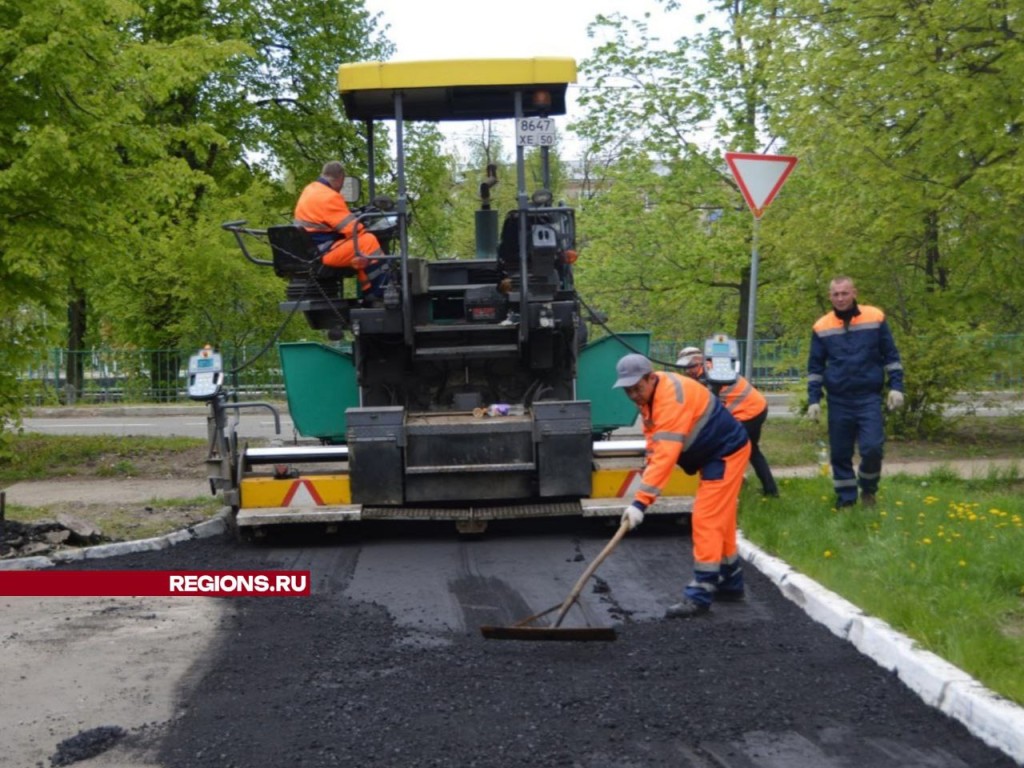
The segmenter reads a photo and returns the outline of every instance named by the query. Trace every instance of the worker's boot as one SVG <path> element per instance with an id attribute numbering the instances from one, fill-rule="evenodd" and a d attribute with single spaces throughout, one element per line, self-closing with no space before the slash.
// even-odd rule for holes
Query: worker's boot
<path id="1" fill-rule="evenodd" d="M 690 618 L 706 614 L 710 609 L 713 595 L 716 590 L 719 577 L 718 569 L 712 570 L 695 569 L 693 580 L 685 587 L 682 601 L 668 607 L 665 614 L 665 618 Z"/>
<path id="2" fill-rule="evenodd" d="M 724 559 L 719 570 L 717 589 L 715 593 L 715 601 L 732 602 L 743 600 L 745 596 L 744 579 L 742 565 L 738 555 L 735 554 L 729 558 Z"/>
<path id="3" fill-rule="evenodd" d="M 688 598 L 684 598 L 681 602 L 672 605 L 667 608 L 665 614 L 665 618 L 676 619 L 697 617 L 708 613 L 710 609 L 710 605 L 693 601 Z"/>

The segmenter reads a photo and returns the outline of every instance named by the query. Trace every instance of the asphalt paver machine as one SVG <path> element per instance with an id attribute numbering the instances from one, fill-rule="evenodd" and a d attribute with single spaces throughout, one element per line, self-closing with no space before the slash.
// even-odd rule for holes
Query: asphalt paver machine
<path id="1" fill-rule="evenodd" d="M 290 416 L 302 441 L 288 446 L 246 447 L 224 429 L 225 419 L 212 414 L 211 465 L 218 469 L 212 481 L 235 510 L 238 529 L 251 532 L 277 523 L 318 522 L 333 524 L 360 519 L 450 519 L 466 532 L 481 532 L 489 520 L 520 517 L 619 514 L 642 464 L 643 441 L 594 440 L 636 420 L 635 407 L 612 387 L 615 360 L 630 347 L 646 352 L 650 337 L 642 332 L 585 345 L 582 305 L 575 289 L 576 223 L 574 208 L 552 199 L 548 156 L 555 139 L 554 118 L 565 113 L 567 87 L 577 79 L 575 61 L 562 58 L 352 63 L 339 67 L 339 88 L 347 117 L 365 124 L 368 147 L 367 205 L 351 204 L 361 226 L 375 233 L 383 248 L 386 277 L 381 297 L 360 296 L 350 276 L 321 266 L 304 230 L 289 225 L 253 231 L 240 222 L 226 224 L 251 262 L 272 268 L 286 283 L 285 312 L 301 312 L 326 341 L 279 344 Z M 515 124 L 516 204 L 501 216 L 486 197 L 490 182 L 481 185 L 482 205 L 475 213 L 476 251 L 464 258 L 424 259 L 409 252 L 410 209 L 406 173 L 405 125 L 410 121 L 509 120 Z M 392 199 L 380 195 L 374 159 L 374 123 L 393 123 L 397 193 Z M 686 512 L 694 484 L 681 475 L 659 506 L 664 512 Z M 528 191 L 525 155 L 533 147 L 539 154 L 542 183 Z M 272 258 L 255 257 L 246 242 L 253 236 L 266 238 Z"/>

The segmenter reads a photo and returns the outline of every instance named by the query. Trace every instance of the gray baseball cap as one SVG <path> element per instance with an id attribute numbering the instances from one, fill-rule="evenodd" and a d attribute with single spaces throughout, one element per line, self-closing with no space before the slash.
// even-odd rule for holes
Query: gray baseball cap
<path id="1" fill-rule="evenodd" d="M 645 356 L 639 354 L 628 354 L 621 358 L 616 365 L 617 379 L 612 388 L 620 388 L 633 386 L 645 375 L 654 371 L 650 362 Z"/>

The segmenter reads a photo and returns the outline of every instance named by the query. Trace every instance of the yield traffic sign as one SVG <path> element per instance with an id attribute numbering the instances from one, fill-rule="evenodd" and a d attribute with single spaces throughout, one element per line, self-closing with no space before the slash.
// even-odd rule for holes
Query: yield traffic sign
<path id="1" fill-rule="evenodd" d="M 779 190 L 797 162 L 797 158 L 793 156 L 775 155 L 767 155 L 748 153 L 726 152 L 725 158 L 745 200 L 756 218 L 760 218 Z"/>

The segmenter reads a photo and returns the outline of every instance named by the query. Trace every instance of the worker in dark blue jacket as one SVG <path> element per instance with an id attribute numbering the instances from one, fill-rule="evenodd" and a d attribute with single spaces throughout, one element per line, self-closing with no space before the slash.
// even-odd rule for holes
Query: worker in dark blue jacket
<path id="1" fill-rule="evenodd" d="M 903 370 L 901 360 L 883 311 L 875 307 L 857 304 L 854 280 L 840 275 L 830 282 L 830 299 L 834 309 L 820 318 L 813 326 L 808 363 L 808 416 L 816 421 L 820 416 L 823 387 L 827 398 L 831 467 L 837 507 L 849 507 L 857 503 L 859 486 L 861 503 L 869 506 L 875 503 L 881 473 L 884 441 L 884 426 L 882 420 L 882 393 L 888 376 L 887 408 L 895 410 L 904 404 Z M 860 456 L 860 464 L 855 475 L 853 465 L 855 444 Z"/>

